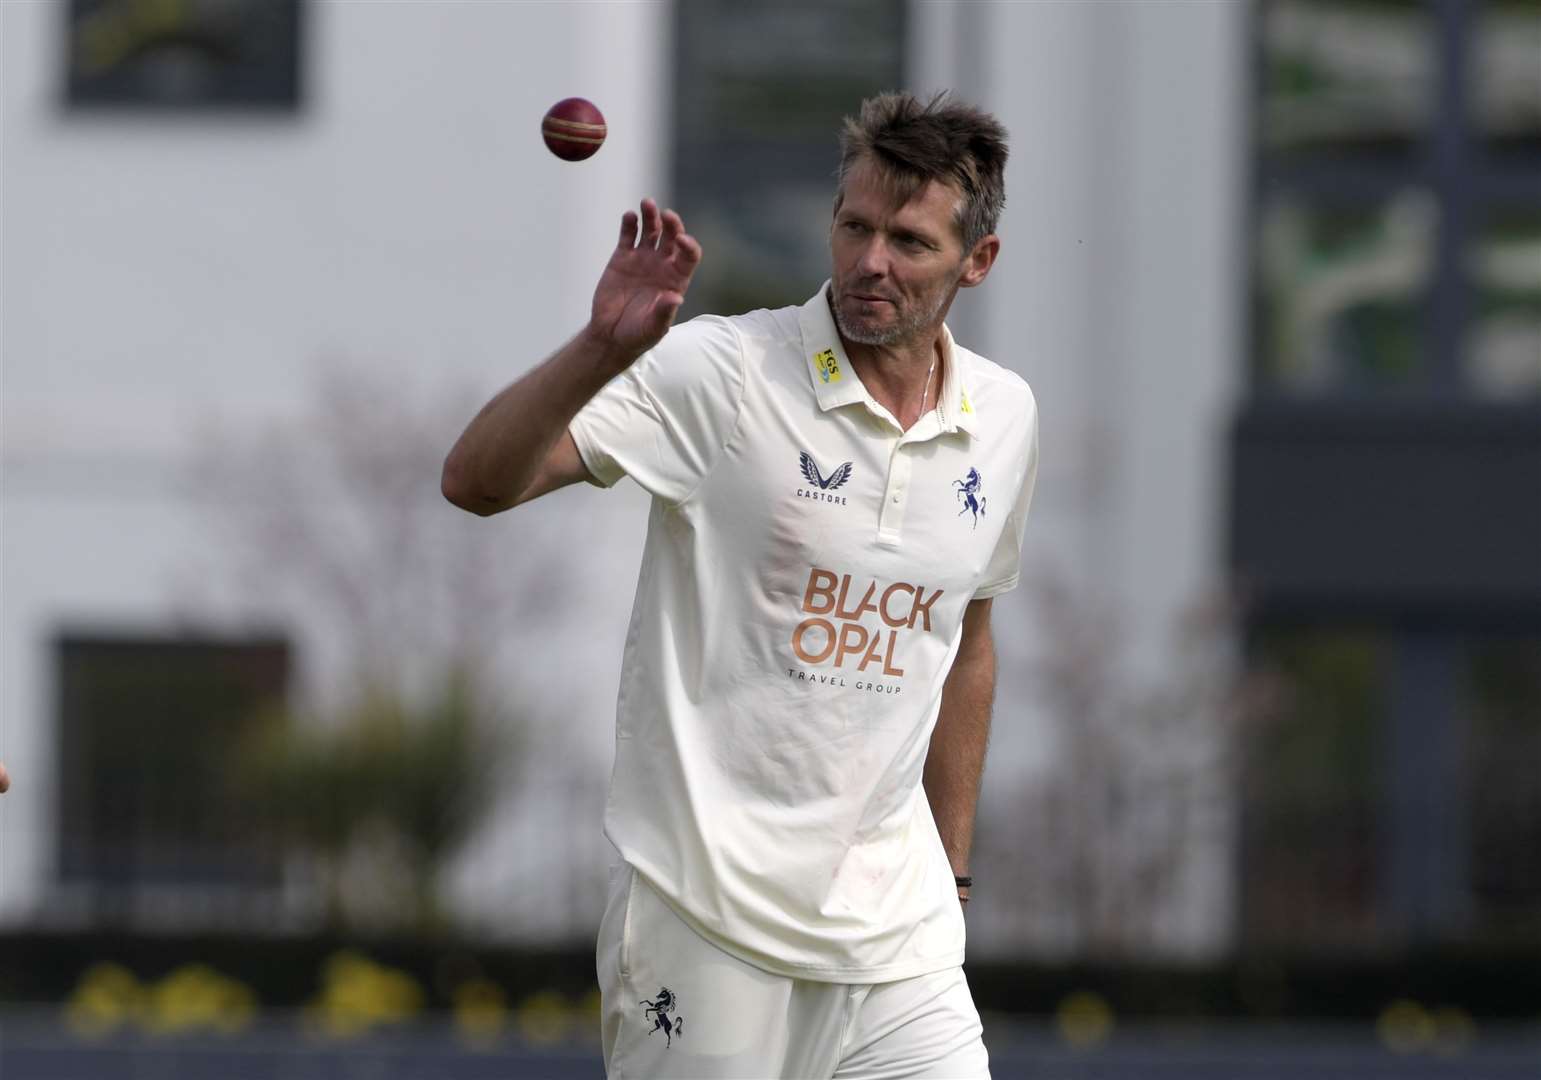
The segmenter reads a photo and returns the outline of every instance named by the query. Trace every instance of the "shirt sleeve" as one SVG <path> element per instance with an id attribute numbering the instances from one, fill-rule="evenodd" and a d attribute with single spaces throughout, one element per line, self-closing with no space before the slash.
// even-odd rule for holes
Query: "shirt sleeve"
<path id="1" fill-rule="evenodd" d="M 1022 479 L 1015 503 L 988 564 L 980 586 L 974 593 L 974 599 L 994 597 L 1015 588 L 1019 582 L 1021 552 L 1029 510 L 1034 491 L 1038 464 L 1038 420 L 1036 403 L 1030 396 L 1027 421 L 1030 430 Z"/>
<path id="2" fill-rule="evenodd" d="M 744 385 L 744 357 L 737 333 L 726 318 L 704 316 L 672 328 L 661 341 L 605 387 L 576 415 L 569 428 L 587 469 L 599 484 L 608 487 L 628 475 L 650 494 L 672 503 L 684 502 L 710 472 L 736 426 Z"/>

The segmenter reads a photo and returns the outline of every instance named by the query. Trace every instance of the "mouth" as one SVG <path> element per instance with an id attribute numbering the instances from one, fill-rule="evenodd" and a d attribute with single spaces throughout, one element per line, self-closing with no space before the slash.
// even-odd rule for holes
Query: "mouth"
<path id="1" fill-rule="evenodd" d="M 847 296 L 864 303 L 885 303 L 892 304 L 893 301 L 885 297 L 855 293 L 848 293 Z"/>

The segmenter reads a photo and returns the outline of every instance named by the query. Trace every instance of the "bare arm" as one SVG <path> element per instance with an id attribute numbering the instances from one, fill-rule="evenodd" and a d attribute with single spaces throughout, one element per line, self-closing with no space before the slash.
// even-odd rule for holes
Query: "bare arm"
<path id="1" fill-rule="evenodd" d="M 971 600 L 965 612 L 961 643 L 943 690 L 942 702 L 923 772 L 923 786 L 955 876 L 967 876 L 977 803 L 989 734 L 995 679 L 995 656 L 990 625 L 991 599 Z M 968 889 L 960 886 L 960 898 L 967 899 Z"/>
<path id="2" fill-rule="evenodd" d="M 440 483 L 444 496 L 458 507 L 487 517 L 589 476 L 567 429 L 575 415 L 595 394 L 664 336 L 681 304 L 702 252 L 697 242 L 685 232 L 682 220 L 672 211 L 661 211 L 647 198 L 639 215 L 627 211 L 622 220 L 620 239 L 596 287 L 589 324 L 550 358 L 496 395 L 469 424 L 446 458 Z"/>

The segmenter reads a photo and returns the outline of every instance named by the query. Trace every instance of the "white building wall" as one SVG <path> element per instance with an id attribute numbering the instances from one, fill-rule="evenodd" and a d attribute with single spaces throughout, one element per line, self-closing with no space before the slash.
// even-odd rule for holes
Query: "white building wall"
<path id="1" fill-rule="evenodd" d="M 666 195 L 668 5 L 660 3 L 313 3 L 308 9 L 303 113 L 291 117 L 67 114 L 59 104 L 64 5 L 45 0 L 0 3 L 0 228 L 3 232 L 3 503 L 0 633 L 0 752 L 15 781 L 0 807 L 0 921 L 36 915 L 54 860 L 52 636 L 61 625 L 120 625 L 151 631 L 273 617 L 291 623 L 288 613 L 188 609 L 177 593 L 182 567 L 220 562 L 177 480 L 202 426 L 237 432 L 310 408 L 318 364 L 339 356 L 381 372 L 408 398 L 455 393 L 483 401 L 579 327 L 622 211 L 644 193 Z M 502 530 L 515 560 L 522 531 L 564 532 L 578 595 L 614 598 L 590 626 L 576 613 L 553 613 L 523 646 L 540 713 L 602 774 L 608 763 L 616 676 L 642 531 L 640 500 L 624 493 L 588 504 L 582 526 L 562 528 L 570 503 L 514 525 L 465 517 L 466 526 Z M 612 132 L 600 155 L 579 166 L 548 155 L 537 133 L 546 107 L 571 94 L 599 102 Z M 517 823 L 507 816 L 474 863 L 503 863 Z M 499 874 L 487 873 L 479 896 L 490 915 L 499 907 Z M 437 475 L 425 482 L 424 498 L 437 498 Z"/>
<path id="2" fill-rule="evenodd" d="M 1249 92 L 1245 2 L 916 3 L 911 65 L 916 89 L 952 87 L 1000 115 L 1012 137 L 1001 257 L 986 284 L 955 307 L 959 338 L 1026 377 L 1036 390 L 1042 424 L 1041 467 L 1025 558 L 1024 588 L 995 605 L 1001 674 L 985 799 L 990 802 L 1014 786 L 1035 784 L 1061 765 L 1036 665 L 1055 629 L 1045 624 L 1034 586 L 1053 581 L 1112 616 L 1124 686 L 1108 692 L 1133 694 L 1165 677 L 1178 619 L 1223 583 L 1225 433 L 1243 371 L 1238 322 L 1245 296 L 1240 237 Z M 1229 939 L 1231 851 L 1223 840 L 1193 853 L 1163 936 L 1176 949 L 1214 949 Z"/>

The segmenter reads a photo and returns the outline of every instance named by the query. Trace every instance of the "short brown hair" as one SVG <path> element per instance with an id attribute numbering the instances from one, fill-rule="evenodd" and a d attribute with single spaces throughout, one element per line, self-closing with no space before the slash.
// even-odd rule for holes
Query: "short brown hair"
<path id="1" fill-rule="evenodd" d="M 1006 130 L 993 116 L 970 105 L 951 101 L 946 92 L 938 93 L 926 104 L 907 92 L 885 93 L 862 102 L 859 118 L 846 117 L 840 139 L 841 155 L 835 204 L 837 211 L 842 202 L 846 179 L 857 164 L 870 159 L 900 205 L 909 201 L 928 181 L 935 180 L 956 186 L 965 195 L 957 222 L 965 251 L 970 251 L 981 238 L 994 232 L 1005 203 L 1003 172 L 1008 153 Z"/>

